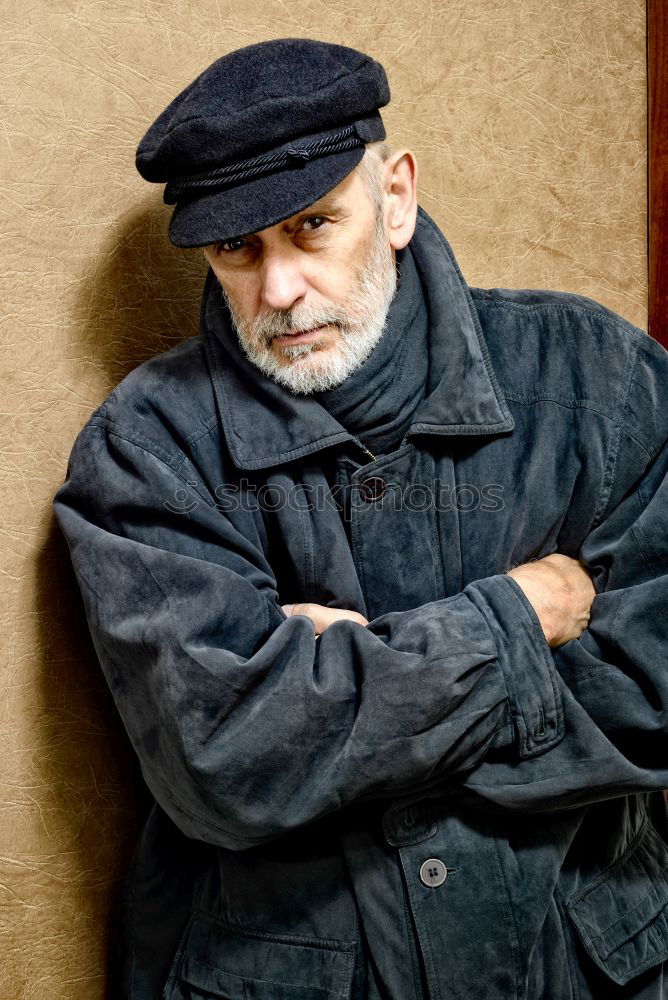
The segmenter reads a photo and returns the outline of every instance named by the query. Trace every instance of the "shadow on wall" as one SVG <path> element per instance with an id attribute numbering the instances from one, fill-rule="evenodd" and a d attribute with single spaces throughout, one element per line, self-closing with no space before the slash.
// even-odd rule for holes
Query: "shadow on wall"
<path id="1" fill-rule="evenodd" d="M 182 340 L 199 332 L 199 303 L 208 265 L 200 249 L 179 249 L 169 242 L 167 232 L 170 211 L 158 198 L 150 197 L 142 206 L 126 215 L 117 229 L 100 248 L 80 286 L 74 311 L 78 345 L 108 376 L 109 391 L 130 371 L 147 358 L 166 350 Z"/>
<path id="2" fill-rule="evenodd" d="M 78 927 L 86 926 L 86 967 L 80 970 L 91 984 L 100 980 L 112 985 L 113 941 L 123 882 L 139 832 L 153 800 L 142 779 L 140 769 L 96 657 L 66 543 L 49 508 L 50 524 L 36 570 L 41 665 L 37 693 L 41 732 L 35 785 L 41 790 L 40 806 L 53 851 L 45 866 L 59 886 L 61 912 L 69 907 Z M 176 249 L 168 242 L 166 217 L 162 203 L 153 198 L 125 216 L 89 264 L 78 287 L 73 308 L 70 344 L 80 355 L 80 366 L 74 365 L 71 384 L 80 399 L 91 399 L 89 412 L 82 417 L 81 426 L 112 388 L 141 362 L 198 333 L 199 303 L 207 265 L 201 251 Z M 64 467 L 53 492 L 66 476 Z"/>

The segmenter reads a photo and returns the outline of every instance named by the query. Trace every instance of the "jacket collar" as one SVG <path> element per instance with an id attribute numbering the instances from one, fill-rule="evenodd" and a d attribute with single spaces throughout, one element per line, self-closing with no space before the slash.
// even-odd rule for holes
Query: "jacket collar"
<path id="1" fill-rule="evenodd" d="M 427 296 L 430 319 L 431 369 L 443 372 L 440 380 L 417 409 L 407 435 L 490 435 L 512 430 L 515 424 L 507 408 L 496 379 L 473 302 L 450 245 L 429 215 L 418 205 L 417 225 L 410 245 Z M 294 395 L 257 369 L 245 356 L 240 347 L 216 277 L 210 268 L 204 286 L 200 315 L 201 330 L 227 445 L 234 463 L 241 469 L 254 470 L 282 464 L 343 442 L 358 442 L 315 398 Z"/>

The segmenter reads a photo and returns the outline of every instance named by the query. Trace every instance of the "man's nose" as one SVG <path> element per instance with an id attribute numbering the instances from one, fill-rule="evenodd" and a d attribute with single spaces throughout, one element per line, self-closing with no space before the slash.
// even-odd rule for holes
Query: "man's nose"
<path id="1" fill-rule="evenodd" d="M 307 289 L 307 283 L 302 270 L 301 263 L 295 253 L 276 252 L 269 254 L 265 254 L 261 273 L 262 287 L 261 292 L 263 305 L 268 309 L 277 310 L 285 310 L 290 308 L 303 297 Z"/>

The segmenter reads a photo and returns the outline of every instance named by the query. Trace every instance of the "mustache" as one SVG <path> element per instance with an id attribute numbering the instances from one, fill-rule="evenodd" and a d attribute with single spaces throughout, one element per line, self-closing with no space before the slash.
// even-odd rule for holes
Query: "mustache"
<path id="1" fill-rule="evenodd" d="M 330 325 L 341 327 L 345 325 L 346 316 L 337 310 L 327 309 L 305 311 L 296 313 L 293 309 L 285 312 L 278 311 L 255 320 L 252 326 L 252 335 L 268 346 L 273 339 L 282 335 L 300 333 L 312 330 L 318 327 Z"/>

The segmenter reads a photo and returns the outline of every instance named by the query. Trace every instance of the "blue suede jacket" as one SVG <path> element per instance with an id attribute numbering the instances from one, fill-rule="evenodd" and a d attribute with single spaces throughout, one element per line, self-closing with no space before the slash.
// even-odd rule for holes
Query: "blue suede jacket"
<path id="1" fill-rule="evenodd" d="M 77 436 L 53 509 L 70 551 L 92 640 L 153 801 L 127 875 L 117 936 L 119 979 L 114 995 L 129 1000 L 592 1000 L 665 1000 L 668 945 L 668 681 L 668 482 L 668 351 L 622 317 L 587 297 L 555 291 L 469 288 L 442 233 L 421 207 L 411 248 L 428 297 L 431 348 L 444 376 L 421 404 L 398 449 L 376 458 L 313 398 L 294 396 L 251 366 L 239 348 L 212 271 L 203 287 L 201 333 L 138 366 L 105 399 Z M 578 558 L 590 568 L 596 588 L 590 623 L 580 639 L 550 650 L 531 604 L 507 572 L 512 566 L 556 551 Z M 286 618 L 280 604 L 304 601 L 357 610 L 370 622 L 338 621 L 317 638 L 306 615 Z"/>

